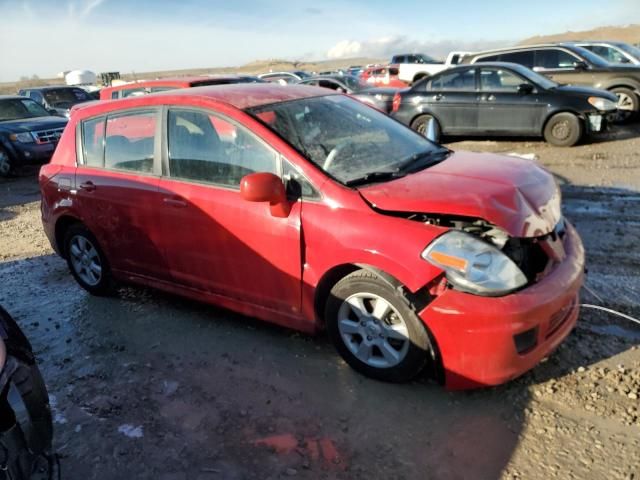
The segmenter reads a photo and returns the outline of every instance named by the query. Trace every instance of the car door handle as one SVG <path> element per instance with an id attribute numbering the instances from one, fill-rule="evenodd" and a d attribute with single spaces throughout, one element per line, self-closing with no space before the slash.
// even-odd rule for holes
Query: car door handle
<path id="1" fill-rule="evenodd" d="M 437 94 L 433 96 L 433 98 L 435 101 L 439 101 L 443 99 L 444 99 L 444 95 L 440 94 Z"/>
<path id="2" fill-rule="evenodd" d="M 96 190 L 96 187 L 94 183 L 90 181 L 88 181 L 81 183 L 79 186 L 79 188 L 85 191 L 90 192 Z"/>
<path id="3" fill-rule="evenodd" d="M 167 197 L 163 199 L 163 202 L 168 205 L 178 208 L 182 208 L 187 207 L 187 202 L 184 200 L 176 198 Z"/>

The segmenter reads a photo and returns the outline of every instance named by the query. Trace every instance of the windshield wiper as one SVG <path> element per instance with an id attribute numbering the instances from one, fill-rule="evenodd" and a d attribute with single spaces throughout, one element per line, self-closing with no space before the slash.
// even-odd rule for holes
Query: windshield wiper
<path id="1" fill-rule="evenodd" d="M 404 177 L 406 173 L 401 172 L 397 170 L 385 171 L 378 171 L 370 172 L 360 177 L 346 181 L 344 185 L 351 186 L 357 186 L 382 181 Z"/>
<path id="2" fill-rule="evenodd" d="M 447 158 L 451 153 L 451 151 L 445 148 L 441 148 L 436 150 L 428 150 L 416 153 L 405 159 L 397 165 L 397 172 L 412 173 L 421 170 L 440 162 Z"/>

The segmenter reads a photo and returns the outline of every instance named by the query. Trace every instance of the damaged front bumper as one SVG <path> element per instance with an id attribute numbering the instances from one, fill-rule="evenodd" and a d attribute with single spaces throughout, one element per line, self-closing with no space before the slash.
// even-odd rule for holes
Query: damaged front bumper
<path id="1" fill-rule="evenodd" d="M 610 125 L 616 120 L 617 115 L 617 111 L 602 111 L 586 114 L 586 126 L 589 133 L 599 133 L 604 132 L 608 130 Z"/>
<path id="2" fill-rule="evenodd" d="M 532 368 L 553 351 L 568 335 L 577 321 L 579 310 L 578 294 L 583 282 L 585 259 L 583 246 L 575 228 L 566 222 L 567 230 L 563 243 L 567 256 L 540 281 L 518 292 L 501 297 L 484 297 L 447 289 L 420 312 L 420 316 L 434 336 L 438 349 L 446 387 L 455 390 L 498 385 L 519 376 Z"/>

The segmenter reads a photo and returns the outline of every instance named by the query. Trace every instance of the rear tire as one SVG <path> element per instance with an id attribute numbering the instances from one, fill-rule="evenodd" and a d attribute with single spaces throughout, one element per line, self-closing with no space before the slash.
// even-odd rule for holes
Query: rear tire
<path id="1" fill-rule="evenodd" d="M 84 225 L 78 223 L 69 227 L 65 235 L 64 246 L 64 251 L 70 271 L 79 285 L 93 295 L 100 296 L 111 295 L 115 292 L 115 288 L 108 261 L 95 237 Z"/>
<path id="2" fill-rule="evenodd" d="M 617 122 L 622 123 L 628 122 L 637 117 L 640 110 L 640 99 L 634 91 L 628 88 L 623 87 L 619 87 L 611 90 L 618 98 L 618 109 Z"/>
<path id="3" fill-rule="evenodd" d="M 441 128 L 439 123 L 437 119 L 431 115 L 426 114 L 416 117 L 411 123 L 411 128 L 422 135 L 426 137 L 428 132 L 429 124 L 430 121 L 433 121 L 434 135 L 433 141 L 439 144 L 441 137 Z"/>
<path id="4" fill-rule="evenodd" d="M 7 151 L 2 147 L 0 147 L 0 177 L 7 177 L 11 176 L 14 172 L 15 166 L 13 160 Z"/>
<path id="5" fill-rule="evenodd" d="M 416 314 L 409 301 L 394 287 L 368 270 L 358 270 L 343 278 L 332 288 L 325 311 L 326 324 L 329 335 L 336 348 L 345 361 L 358 372 L 374 379 L 393 382 L 402 382 L 410 380 L 422 370 L 429 359 L 433 357 L 433 351 L 426 328 Z"/>
<path id="6" fill-rule="evenodd" d="M 552 117 L 545 126 L 543 134 L 546 141 L 553 145 L 563 147 L 571 147 L 578 143 L 582 137 L 584 129 L 581 120 L 575 115 L 571 113 L 558 113 Z"/>

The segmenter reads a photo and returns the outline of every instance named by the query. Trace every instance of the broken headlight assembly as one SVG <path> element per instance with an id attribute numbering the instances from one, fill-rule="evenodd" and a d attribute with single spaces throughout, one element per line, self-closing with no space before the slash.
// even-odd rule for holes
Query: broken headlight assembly
<path id="1" fill-rule="evenodd" d="M 506 255 L 495 247 L 470 234 L 455 230 L 450 230 L 433 241 L 422 253 L 422 258 L 445 271 L 448 282 L 458 290 L 482 296 L 498 296 L 507 294 L 516 290 L 527 284 L 528 280 L 518 266 Z"/>

